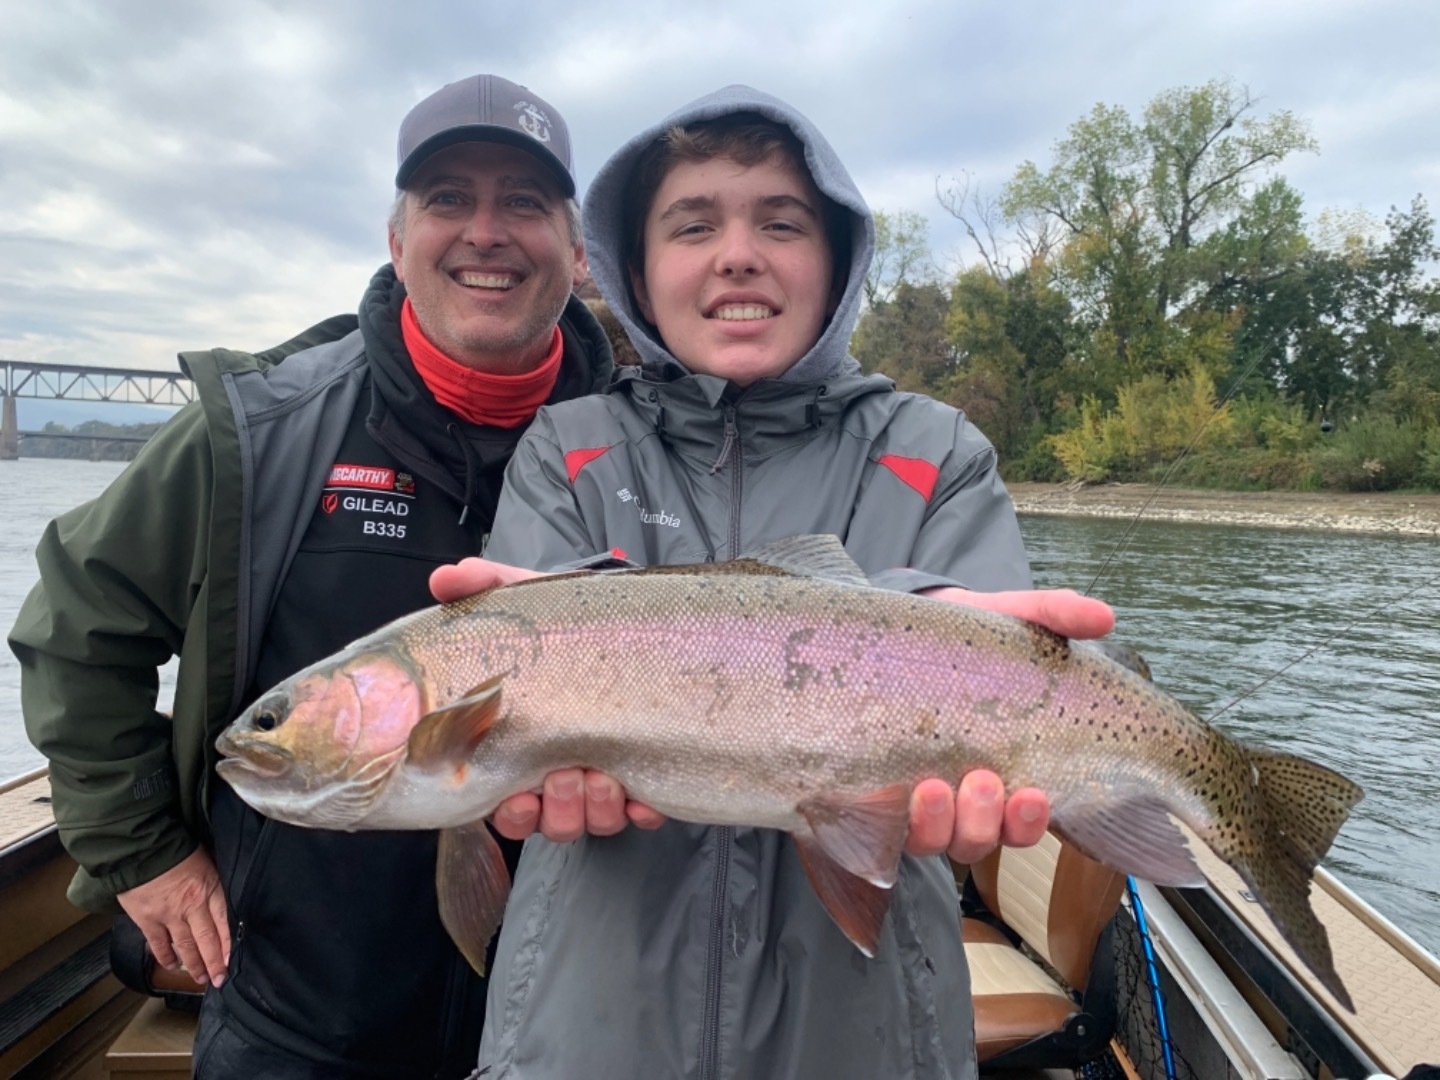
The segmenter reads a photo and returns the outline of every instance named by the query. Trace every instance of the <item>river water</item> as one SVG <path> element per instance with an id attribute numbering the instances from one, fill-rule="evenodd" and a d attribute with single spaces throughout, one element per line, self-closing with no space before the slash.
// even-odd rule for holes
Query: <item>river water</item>
<path id="1" fill-rule="evenodd" d="M 1146 654 L 1158 684 L 1234 735 L 1305 755 L 1348 774 L 1367 791 L 1327 859 L 1327 867 L 1431 951 L 1440 953 L 1440 636 L 1436 618 L 1440 549 L 1433 540 L 1141 522 L 1094 591 L 1118 609 L 1117 637 Z M 124 467 L 117 463 L 24 459 L 0 464 L 5 520 L 0 535 L 0 628 L 8 630 L 36 576 L 33 549 L 50 517 L 99 493 Z M 1125 522 L 1028 516 L 1021 521 L 1039 584 L 1085 588 L 1121 537 Z M 18 669 L 8 649 L 0 650 L 0 781 L 44 763 L 25 739 L 18 709 Z M 1221 713 L 1221 709 L 1341 629 L 1336 640 Z M 1352 620 L 1419 586 L 1412 596 L 1344 630 Z"/>

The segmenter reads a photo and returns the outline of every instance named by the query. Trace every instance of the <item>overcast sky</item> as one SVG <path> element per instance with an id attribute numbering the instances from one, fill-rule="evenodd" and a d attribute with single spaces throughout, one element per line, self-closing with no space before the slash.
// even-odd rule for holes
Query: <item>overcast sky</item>
<path id="1" fill-rule="evenodd" d="M 1068 125 L 1101 101 L 1138 112 L 1159 91 L 1231 76 L 1261 99 L 1260 114 L 1285 108 L 1308 120 L 1322 152 L 1289 159 L 1282 170 L 1304 194 L 1308 211 L 1363 208 L 1378 216 L 1421 193 L 1440 204 L 1440 3 L 1435 0 L 1033 0 L 916 2 L 737 0 L 724 6 L 631 1 L 622 14 L 572 0 L 268 2 L 185 0 L 0 0 L 0 358 L 170 369 L 180 349 L 216 346 L 262 349 L 335 312 L 353 311 L 370 274 L 388 257 L 383 224 L 393 193 L 395 132 L 409 106 L 448 81 L 488 70 L 529 86 L 563 112 L 573 132 L 581 188 L 620 142 L 682 103 L 729 82 L 746 82 L 791 101 L 825 131 L 874 207 L 926 213 L 936 250 L 958 250 L 961 236 L 934 198 L 935 179 L 967 174 L 994 193 L 1027 157 L 1042 166 Z"/>

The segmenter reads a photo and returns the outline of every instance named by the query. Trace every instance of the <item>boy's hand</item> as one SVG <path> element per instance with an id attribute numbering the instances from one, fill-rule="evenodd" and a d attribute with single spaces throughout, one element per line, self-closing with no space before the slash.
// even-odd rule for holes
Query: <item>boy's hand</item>
<path id="1" fill-rule="evenodd" d="M 438 602 L 449 603 L 497 587 L 545 575 L 539 572 L 471 556 L 455 564 L 442 565 L 432 572 L 429 582 L 432 593 Z"/>
<path id="2" fill-rule="evenodd" d="M 600 771 L 572 768 L 554 771 L 547 775 L 540 793 L 527 792 L 505 799 L 492 815 L 492 823 L 501 836 L 522 841 L 538 829 L 546 838 L 556 842 L 570 842 L 585 834 L 605 836 L 619 832 L 628 824 L 649 829 L 658 828 L 667 819 L 646 805 L 625 798 L 624 790 L 615 779 Z"/>
<path id="3" fill-rule="evenodd" d="M 944 780 L 926 779 L 912 793 L 910 830 L 905 849 L 910 854 L 922 856 L 944 853 L 957 863 L 969 864 L 986 856 L 999 844 L 1022 848 L 1039 842 L 1048 827 L 1049 803 L 1044 793 L 1034 788 L 1021 788 L 1006 797 L 1000 776 L 988 770 L 974 770 L 964 777 L 954 792 Z"/>

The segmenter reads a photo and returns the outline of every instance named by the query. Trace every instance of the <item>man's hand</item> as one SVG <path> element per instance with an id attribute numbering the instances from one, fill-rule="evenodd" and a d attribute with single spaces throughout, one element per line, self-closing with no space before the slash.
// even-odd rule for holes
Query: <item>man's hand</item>
<path id="1" fill-rule="evenodd" d="M 199 848 L 179 864 L 150 881 L 118 895 L 119 904 L 140 928 L 158 965 L 173 972 L 182 965 L 199 984 L 220 986 L 226 977 L 231 945 L 226 902 L 215 866 L 205 850 Z"/>

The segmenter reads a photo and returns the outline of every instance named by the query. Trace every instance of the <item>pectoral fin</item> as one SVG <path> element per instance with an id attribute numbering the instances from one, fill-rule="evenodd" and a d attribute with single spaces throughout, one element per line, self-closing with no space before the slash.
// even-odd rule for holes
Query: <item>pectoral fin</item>
<path id="1" fill-rule="evenodd" d="M 408 736 L 407 760 L 423 769 L 467 760 L 498 718 L 502 701 L 501 684 L 505 676 L 501 673 L 474 689 L 464 697 L 445 707 L 431 712 L 421 718 Z"/>
<path id="2" fill-rule="evenodd" d="M 797 809 L 809 824 L 814 834 L 814 843 L 841 867 L 875 886 L 888 889 L 895 883 L 898 865 L 908 832 L 912 787 L 897 783 L 859 797 L 817 797 L 800 804 Z"/>
<path id="3" fill-rule="evenodd" d="M 890 892 L 854 875 L 834 861 L 816 842 L 796 836 L 795 841 L 805 872 L 820 901 L 844 935 L 867 957 L 873 958 L 877 953 L 881 927 L 890 902 Z"/>
<path id="4" fill-rule="evenodd" d="M 501 921 L 510 888 L 510 879 L 500 847 L 484 822 L 480 821 L 440 831 L 437 864 L 437 889 L 441 921 L 456 945 L 476 972 L 484 976 L 487 948 Z"/>

